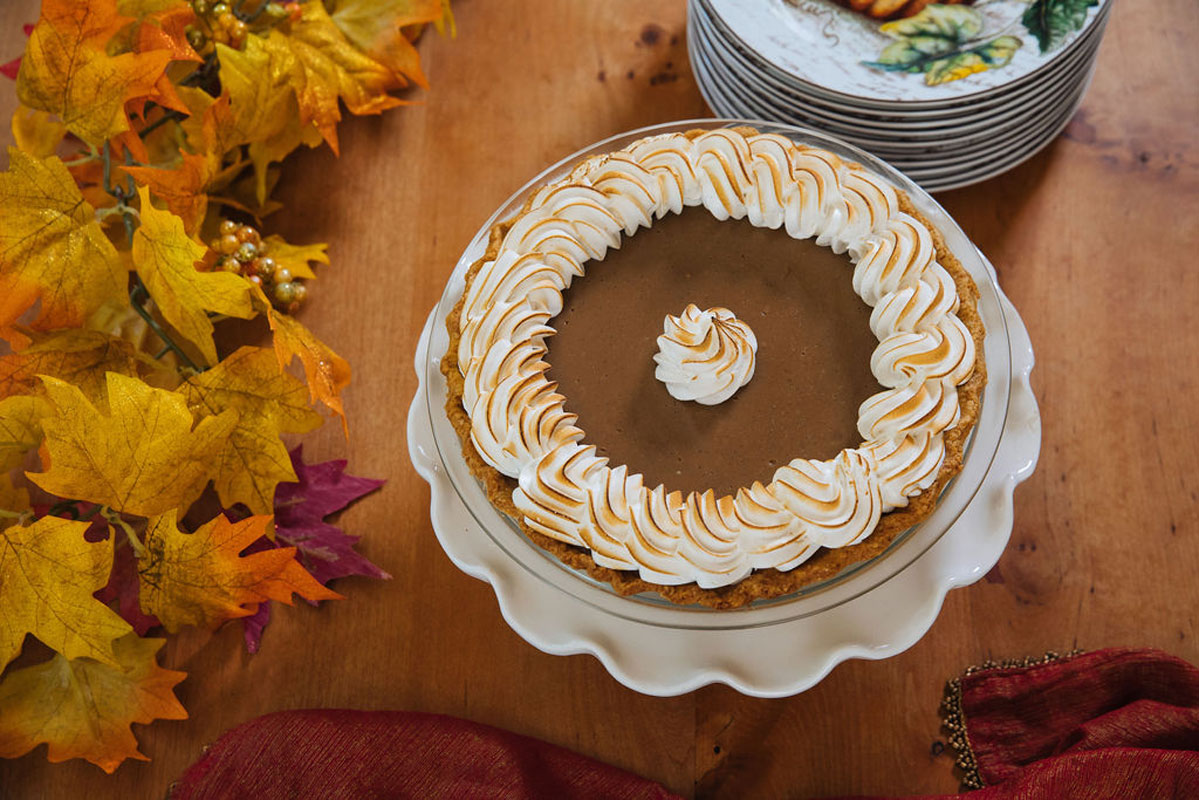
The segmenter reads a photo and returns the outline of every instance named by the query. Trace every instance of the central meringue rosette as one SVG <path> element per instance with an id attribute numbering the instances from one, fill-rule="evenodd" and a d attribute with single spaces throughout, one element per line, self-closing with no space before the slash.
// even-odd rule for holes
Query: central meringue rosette
<path id="1" fill-rule="evenodd" d="M 747 384 L 754 374 L 757 339 L 751 328 L 727 308 L 718 307 L 702 310 L 690 303 L 679 317 L 667 315 L 663 327 L 664 333 L 656 339 L 660 350 L 653 356 L 656 363 L 655 377 L 664 383 L 671 396 L 681 401 L 693 401 L 705 405 L 716 405 L 730 398 L 738 389 Z"/>

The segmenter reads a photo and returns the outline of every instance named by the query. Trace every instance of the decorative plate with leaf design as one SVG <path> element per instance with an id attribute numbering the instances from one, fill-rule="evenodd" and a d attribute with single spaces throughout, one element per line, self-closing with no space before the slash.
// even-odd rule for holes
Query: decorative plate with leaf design
<path id="1" fill-rule="evenodd" d="M 742 43 L 812 90 L 879 102 L 947 102 L 994 90 L 1033 73 L 1070 51 L 1111 0 L 943 0 L 932 3 L 922 0 L 707 0 L 707 5 Z"/>

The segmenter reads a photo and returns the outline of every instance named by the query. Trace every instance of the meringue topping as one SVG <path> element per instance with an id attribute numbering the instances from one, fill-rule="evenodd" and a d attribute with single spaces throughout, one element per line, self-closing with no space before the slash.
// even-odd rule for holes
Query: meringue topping
<path id="1" fill-rule="evenodd" d="M 729 309 L 716 307 L 701 311 L 695 304 L 689 304 L 680 316 L 666 315 L 663 328 L 664 332 L 657 340 L 659 351 L 653 356 L 656 364 L 655 378 L 664 383 L 671 396 L 680 401 L 694 401 L 703 405 L 716 405 L 727 400 L 753 377 L 758 344 L 754 332 Z"/>
<path id="2" fill-rule="evenodd" d="M 945 457 L 944 433 L 961 419 L 957 389 L 975 370 L 975 341 L 955 313 L 959 303 L 955 282 L 937 262 L 933 236 L 922 222 L 901 211 L 895 190 L 875 175 L 828 152 L 799 145 L 782 136 L 724 129 L 695 134 L 664 134 L 639 140 L 618 152 L 585 159 L 564 178 L 537 190 L 502 238 L 494 258 L 483 263 L 468 286 L 461 313 L 458 362 L 467 386 L 472 443 L 486 463 L 519 482 L 513 498 L 527 525 L 551 537 L 590 549 L 598 564 L 637 571 L 648 582 L 718 587 L 738 582 L 755 568 L 792 569 L 820 547 L 845 547 L 871 535 L 881 516 L 934 484 Z M 546 340 L 572 281 L 638 229 L 690 206 L 702 206 L 718 220 L 741 219 L 847 254 L 855 267 L 845 278 L 872 312 L 868 325 L 879 343 L 870 364 L 882 390 L 861 404 L 857 426 L 863 442 L 827 460 L 798 457 L 776 470 L 770 484 L 754 483 L 728 495 L 647 487 L 639 475 L 598 455 L 546 373 Z M 724 366 L 705 373 L 705 399 L 736 391 L 752 375 L 756 342 L 751 331 L 697 308 L 684 313 L 673 336 L 668 320 L 665 337 Z M 713 346 L 686 337 L 705 325 Z M 658 361 L 669 372 L 682 371 L 682 358 Z"/>

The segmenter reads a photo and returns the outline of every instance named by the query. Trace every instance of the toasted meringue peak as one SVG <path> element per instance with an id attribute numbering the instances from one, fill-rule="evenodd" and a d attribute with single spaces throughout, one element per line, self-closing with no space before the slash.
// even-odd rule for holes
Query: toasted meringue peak
<path id="1" fill-rule="evenodd" d="M 726 308 L 716 307 L 701 311 L 696 305 L 690 303 L 679 317 L 667 315 L 664 322 L 664 333 L 656 339 L 660 350 L 653 356 L 656 363 L 655 378 L 664 383 L 671 396 L 682 401 L 694 401 L 704 405 L 716 405 L 728 399 L 753 377 L 756 362 L 757 340 L 751 328 Z"/>

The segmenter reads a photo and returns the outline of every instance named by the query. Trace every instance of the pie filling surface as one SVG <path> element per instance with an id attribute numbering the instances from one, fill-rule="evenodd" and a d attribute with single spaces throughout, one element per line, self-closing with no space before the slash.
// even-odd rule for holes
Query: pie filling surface
<path id="1" fill-rule="evenodd" d="M 567 411 L 578 415 L 577 423 L 600 455 L 643 475 L 644 483 L 689 493 L 710 489 L 727 496 L 756 480 L 768 484 L 777 468 L 798 456 L 825 460 L 858 443 L 858 406 L 881 389 L 870 369 L 870 356 L 878 344 L 869 327 L 870 308 L 853 292 L 851 260 L 809 240 L 794 240 L 784 231 L 756 227 L 744 220 L 719 221 L 704 208 L 692 208 L 664 218 L 626 240 L 565 291 L 563 310 L 551 323 L 557 332 L 547 340 L 547 379 L 558 382 Z M 665 314 L 678 314 L 690 302 L 702 308 L 725 306 L 751 327 L 759 342 L 754 377 L 728 400 L 712 406 L 675 400 L 654 376 L 654 357 Z"/>

